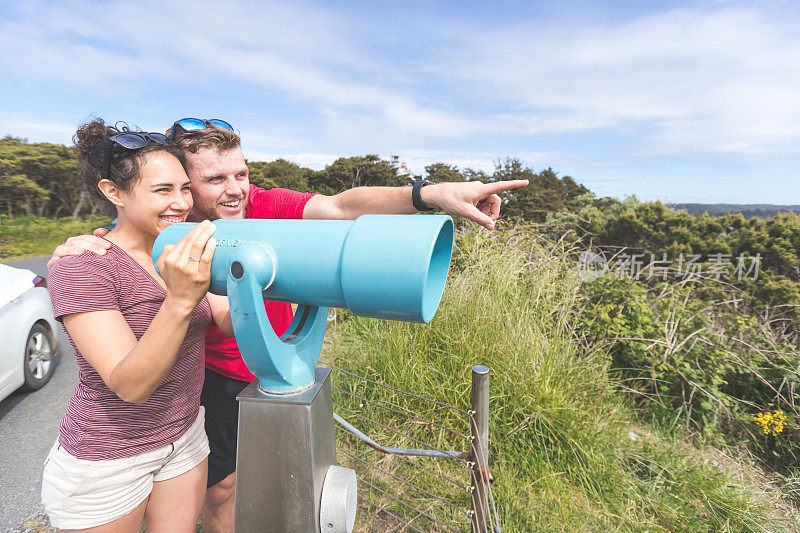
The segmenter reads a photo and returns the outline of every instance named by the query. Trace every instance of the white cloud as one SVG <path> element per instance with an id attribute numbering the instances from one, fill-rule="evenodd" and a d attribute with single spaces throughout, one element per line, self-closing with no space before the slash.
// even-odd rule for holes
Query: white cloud
<path id="1" fill-rule="evenodd" d="M 474 22 L 431 20 L 407 30 L 406 40 L 426 43 L 425 56 L 407 57 L 377 45 L 387 21 L 369 21 L 310 4 L 199 1 L 187 4 L 143 0 L 139 2 L 64 2 L 60 4 L 33 2 L 16 6 L 16 16 L 0 22 L 0 69 L 13 78 L 123 95 L 135 93 L 137 86 L 168 83 L 222 86 L 231 80 L 283 93 L 288 101 L 303 104 L 320 119 L 316 127 L 326 144 L 322 152 L 358 149 L 362 152 L 386 151 L 401 145 L 418 149 L 442 140 L 459 140 L 476 147 L 482 138 L 521 138 L 584 132 L 613 132 L 637 139 L 639 154 L 690 154 L 698 152 L 745 154 L 797 153 L 800 142 L 800 23 L 796 14 L 766 3 L 748 7 L 678 9 L 621 22 L 574 25 L 544 21 Z M 287 142 L 278 131 L 270 140 L 253 141 L 259 152 L 318 153 L 316 148 L 296 134 Z M 464 154 L 466 160 L 483 160 L 481 155 Z"/>
<path id="2" fill-rule="evenodd" d="M 246 157 L 249 161 L 265 161 L 270 162 L 279 159 L 284 159 L 300 166 L 316 170 L 321 170 L 342 156 L 333 154 L 321 153 L 287 152 L 271 152 L 251 151 L 247 150 Z"/>
<path id="3" fill-rule="evenodd" d="M 476 88 L 480 93 L 526 111 L 521 111 L 516 125 L 517 133 L 558 133 L 558 125 L 576 132 L 607 128 L 622 132 L 634 130 L 660 151 L 749 151 L 796 150 L 800 136 L 800 40 L 800 23 L 795 15 L 755 8 L 734 8 L 709 11 L 684 9 L 662 13 L 615 25 L 607 24 L 572 28 L 523 25 L 511 28 L 473 28 L 474 32 L 459 30 L 458 35 L 470 35 L 457 54 L 442 58 L 432 69 L 446 72 Z M 543 112 L 545 131 L 534 117 Z"/>
<path id="4" fill-rule="evenodd" d="M 91 90 L 103 89 L 131 93 L 136 85 L 182 81 L 201 85 L 237 80 L 281 91 L 290 99 L 310 103 L 317 108 L 330 107 L 340 110 L 363 110 L 399 132 L 422 131 L 424 135 L 446 136 L 456 132 L 468 133 L 470 122 L 435 108 L 419 105 L 413 96 L 374 81 L 375 74 L 388 67 L 382 59 L 359 51 L 358 42 L 349 36 L 349 23 L 341 17 L 317 7 L 251 2 L 229 2 L 223 7 L 215 1 L 193 2 L 191 10 L 180 4 L 143 1 L 133 4 L 126 2 L 108 2 L 99 10 L 96 4 L 69 1 L 58 7 L 36 3 L 27 7 L 19 19 L 0 24 L 0 67 L 25 79 L 53 81 Z"/>
<path id="5" fill-rule="evenodd" d="M 76 125 L 53 122 L 49 122 L 26 118 L 9 117 L 0 119 L 0 136 L 9 135 L 31 140 L 33 142 L 40 142 L 40 141 L 71 145 L 71 139 L 77 128 Z"/>

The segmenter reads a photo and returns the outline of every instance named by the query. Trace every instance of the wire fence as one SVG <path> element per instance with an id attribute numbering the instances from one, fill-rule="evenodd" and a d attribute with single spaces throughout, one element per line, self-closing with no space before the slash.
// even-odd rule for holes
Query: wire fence
<path id="1" fill-rule="evenodd" d="M 491 476 L 488 469 L 487 438 L 481 436 L 481 416 L 488 422 L 488 413 L 479 413 L 474 409 L 465 409 L 398 389 L 321 361 L 321 365 L 331 367 L 334 417 L 337 423 L 337 454 L 339 463 L 355 470 L 359 480 L 359 518 L 357 528 L 366 531 L 500 532 L 501 528 L 498 510 L 491 492 Z"/>

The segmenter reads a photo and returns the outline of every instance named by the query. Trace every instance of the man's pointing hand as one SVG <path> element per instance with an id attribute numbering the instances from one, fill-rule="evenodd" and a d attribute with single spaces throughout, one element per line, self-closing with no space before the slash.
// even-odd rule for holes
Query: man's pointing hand
<path id="1" fill-rule="evenodd" d="M 473 182 L 449 182 L 423 187 L 420 191 L 422 202 L 429 206 L 437 207 L 454 216 L 460 216 L 468 218 L 488 229 L 494 229 L 494 222 L 499 218 L 501 202 L 499 193 L 523 187 L 529 184 L 529 180 L 513 180 L 489 183 Z"/>

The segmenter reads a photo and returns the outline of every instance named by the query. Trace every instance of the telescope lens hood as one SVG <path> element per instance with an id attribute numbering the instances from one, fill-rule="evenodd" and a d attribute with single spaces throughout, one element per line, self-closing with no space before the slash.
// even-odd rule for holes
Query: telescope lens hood
<path id="1" fill-rule="evenodd" d="M 365 215 L 356 220 L 349 231 L 342 250 L 341 267 L 342 293 L 348 308 L 358 315 L 379 318 L 427 323 L 431 321 L 441 300 L 446 282 L 452 252 L 454 228 L 451 217 L 436 215 L 415 216 L 401 215 Z"/>

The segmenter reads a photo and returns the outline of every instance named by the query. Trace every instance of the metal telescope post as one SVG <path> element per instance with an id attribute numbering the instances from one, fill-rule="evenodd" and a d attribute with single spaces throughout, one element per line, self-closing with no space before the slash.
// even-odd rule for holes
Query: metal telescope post
<path id="1" fill-rule="evenodd" d="M 354 517 L 356 504 L 355 477 L 347 478 L 351 470 L 337 467 L 331 397 L 330 369 L 317 368 L 315 382 L 310 388 L 295 394 L 271 394 L 259 389 L 257 381 L 248 386 L 237 398 L 240 409 L 239 414 L 237 462 L 237 483 L 235 499 L 235 532 L 295 532 L 344 531 L 338 522 L 343 524 Z M 333 500 L 322 495 L 325 489 L 339 493 Z M 322 523 L 331 510 L 323 508 L 326 504 L 337 516 Z"/>

